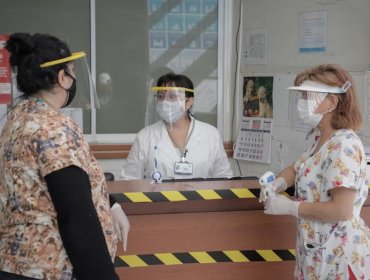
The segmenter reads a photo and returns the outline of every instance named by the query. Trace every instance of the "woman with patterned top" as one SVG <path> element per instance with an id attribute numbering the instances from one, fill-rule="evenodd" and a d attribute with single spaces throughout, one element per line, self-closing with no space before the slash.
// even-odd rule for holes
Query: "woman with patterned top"
<path id="1" fill-rule="evenodd" d="M 275 215 L 291 215 L 297 217 L 298 232 L 297 237 L 295 279 L 370 279 L 370 230 L 360 216 L 361 209 L 368 195 L 368 182 L 366 174 L 366 163 L 364 149 L 361 141 L 354 131 L 358 130 L 361 125 L 360 109 L 353 79 L 348 72 L 337 65 L 330 64 L 316 66 L 299 73 L 295 80 L 295 86 L 288 88 L 298 94 L 298 112 L 303 121 L 315 129 L 313 145 L 309 146 L 299 159 L 292 165 L 283 170 L 273 184 L 272 190 L 278 193 L 284 191 L 289 185 L 295 185 L 295 201 L 280 194 L 267 197 L 265 204 L 265 213 Z"/>
<path id="2" fill-rule="evenodd" d="M 60 113 L 59 109 L 70 104 L 76 92 L 76 78 L 73 61 L 84 53 L 72 54 L 66 44 L 57 38 L 46 34 L 36 34 L 14 33 L 7 42 L 5 47 L 10 53 L 10 64 L 16 72 L 18 89 L 23 93 L 24 100 L 10 111 L 0 139 L 0 279 L 55 279 L 66 280 L 75 279 L 102 280 L 119 279 L 112 263 L 116 253 L 117 237 L 111 211 L 107 188 L 103 173 L 92 153 L 80 129 L 72 119 Z"/>

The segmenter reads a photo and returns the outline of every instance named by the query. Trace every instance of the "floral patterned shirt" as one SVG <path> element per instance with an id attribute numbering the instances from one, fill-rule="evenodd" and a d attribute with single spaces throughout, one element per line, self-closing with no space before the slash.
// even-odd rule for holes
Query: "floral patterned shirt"
<path id="1" fill-rule="evenodd" d="M 53 172 L 69 166 L 74 165 L 84 170 L 88 174 L 90 182 L 93 202 L 103 229 L 108 249 L 112 258 L 115 256 L 117 240 L 110 213 L 110 208 L 107 188 L 103 173 L 92 153 L 79 128 L 70 118 L 52 109 L 43 100 L 32 97 L 18 104 L 9 114 L 8 120 L 3 129 L 0 140 L 0 270 L 39 279 L 67 280 L 72 279 L 72 266 L 64 247 L 59 233 L 56 214 L 44 177 Z"/>
<path id="2" fill-rule="evenodd" d="M 370 279 L 370 233 L 369 229 L 360 216 L 361 208 L 368 196 L 368 182 L 366 174 L 366 161 L 363 146 L 360 139 L 352 130 L 343 129 L 338 131 L 321 147 L 317 153 L 312 154 L 316 147 L 318 141 L 308 148 L 295 164 L 296 172 L 296 195 L 298 200 L 310 202 L 325 202 L 331 199 L 329 191 L 334 188 L 339 187 L 351 188 L 357 192 L 353 208 L 353 215 L 350 220 L 334 222 L 324 222 L 300 218 L 298 220 L 297 259 L 295 273 L 296 279 L 304 280 L 317 279 L 349 279 L 349 266 L 357 279 Z"/>

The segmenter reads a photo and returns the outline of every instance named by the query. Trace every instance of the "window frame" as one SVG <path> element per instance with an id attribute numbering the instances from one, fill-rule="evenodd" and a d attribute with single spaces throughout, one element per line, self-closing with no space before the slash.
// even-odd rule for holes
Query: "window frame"
<path id="1" fill-rule="evenodd" d="M 232 84 L 231 64 L 232 54 L 231 50 L 232 46 L 229 42 L 233 42 L 232 33 L 232 21 L 233 1 L 222 0 L 218 0 L 218 22 L 219 26 L 218 31 L 218 65 L 217 98 L 217 129 L 220 131 L 223 141 L 231 141 L 231 115 L 226 113 L 232 110 L 232 100 L 230 92 L 233 89 Z M 126 134 L 96 134 L 96 109 L 91 109 L 91 133 L 84 135 L 88 142 L 94 144 L 117 144 L 132 143 L 137 135 L 132 133 Z M 90 69 L 93 82 L 96 86 L 96 0 L 90 0 L 90 47 L 91 51 L 90 62 Z"/>

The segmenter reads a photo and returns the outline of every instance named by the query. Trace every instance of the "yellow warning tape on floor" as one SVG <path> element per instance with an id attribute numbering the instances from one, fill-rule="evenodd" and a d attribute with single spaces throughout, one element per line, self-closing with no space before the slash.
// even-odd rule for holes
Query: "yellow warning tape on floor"
<path id="1" fill-rule="evenodd" d="M 214 251 L 185 252 L 171 253 L 142 254 L 140 255 L 128 255 L 116 256 L 115 263 L 115 267 L 142 267 L 154 265 L 170 265 L 193 264 L 229 263 L 264 262 L 274 262 L 291 261 L 295 260 L 295 249 L 282 249 L 268 250 L 264 249 L 262 250 L 236 250 Z"/>

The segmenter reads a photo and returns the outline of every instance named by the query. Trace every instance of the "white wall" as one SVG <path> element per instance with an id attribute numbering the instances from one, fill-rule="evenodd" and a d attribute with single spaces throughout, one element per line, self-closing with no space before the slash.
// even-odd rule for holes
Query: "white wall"
<path id="1" fill-rule="evenodd" d="M 370 50 L 369 46 L 370 30 L 370 1 L 366 0 L 281 0 L 277 1 L 271 0 L 244 0 L 243 17 L 243 33 L 245 34 L 246 29 L 265 27 L 267 28 L 268 49 L 267 50 L 268 61 L 267 65 L 251 65 L 241 68 L 241 72 L 274 73 L 297 72 L 312 64 L 319 63 L 335 62 L 342 65 L 349 71 L 366 71 L 370 60 Z M 328 14 L 327 46 L 329 51 L 325 54 L 298 54 L 299 18 L 300 13 L 312 11 L 321 11 L 326 10 Z M 318 4 L 324 1 L 331 4 Z"/>
<path id="2" fill-rule="evenodd" d="M 271 0 L 244 0 L 242 12 L 243 27 L 242 28 L 243 40 L 248 29 L 261 28 L 267 28 L 267 65 L 247 65 L 242 61 L 240 69 L 240 90 L 242 78 L 246 76 L 274 76 L 273 102 L 274 108 L 274 125 L 272 135 L 272 141 L 271 164 L 262 164 L 245 161 L 239 161 L 240 166 L 243 176 L 259 176 L 268 170 L 278 172 L 284 166 L 293 162 L 305 148 L 305 133 L 292 130 L 289 126 L 288 115 L 288 95 L 285 89 L 289 85 L 289 80 L 293 81 L 296 74 L 305 68 L 316 64 L 327 63 L 335 63 L 339 64 L 352 73 L 356 81 L 363 115 L 366 122 L 367 107 L 366 79 L 365 74 L 370 61 L 370 1 L 366 0 L 281 0 L 277 1 Z M 326 10 L 328 14 L 327 47 L 327 52 L 323 54 L 298 54 L 299 20 L 300 13 L 305 12 Z M 235 122 L 240 124 L 242 91 L 239 90 L 235 108 L 236 112 Z M 359 133 L 366 145 L 370 146 L 370 127 L 365 123 L 364 130 Z M 239 175 L 239 168 L 234 168 L 235 175 Z M 236 141 L 238 133 L 236 128 L 234 141 Z M 237 166 L 236 161 L 232 159 L 232 165 Z"/>

